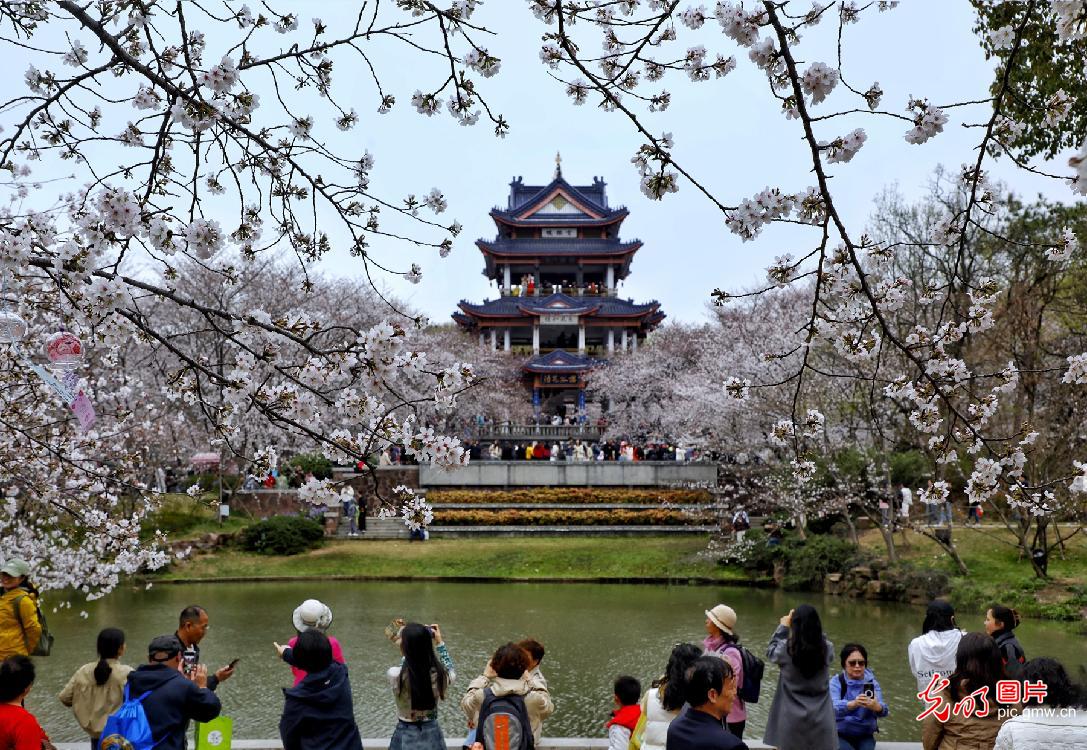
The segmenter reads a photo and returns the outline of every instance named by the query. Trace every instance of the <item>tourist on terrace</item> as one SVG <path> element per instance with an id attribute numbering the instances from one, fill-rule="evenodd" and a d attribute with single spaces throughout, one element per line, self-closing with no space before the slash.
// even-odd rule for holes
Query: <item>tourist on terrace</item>
<path id="1" fill-rule="evenodd" d="M 304 677 L 291 688 L 283 690 L 285 701 L 279 725 L 279 730 L 284 750 L 362 750 L 362 742 L 354 715 L 352 694 L 346 666 L 334 657 L 334 649 L 329 638 L 316 627 L 303 630 L 298 637 L 292 640 L 292 646 L 275 645 L 282 658 Z"/>
<path id="2" fill-rule="evenodd" d="M 122 630 L 115 628 L 105 628 L 98 634 L 96 643 L 99 660 L 83 665 L 75 672 L 58 696 L 61 703 L 71 709 L 81 727 L 91 738 L 92 748 L 97 748 L 100 736 L 108 716 L 119 708 L 123 701 L 124 687 L 132 667 L 119 663 L 125 649 L 125 636 Z"/>
<path id="3" fill-rule="evenodd" d="M 27 655 L 14 655 L 0 662 L 0 747 L 13 750 L 50 750 L 54 747 L 35 717 L 24 706 L 24 702 L 31 689 L 35 679 L 35 666 Z"/>
<path id="4" fill-rule="evenodd" d="M 398 721 L 389 744 L 389 750 L 446 750 L 445 739 L 437 719 L 438 702 L 445 699 L 448 687 L 455 679 L 455 669 L 438 624 L 424 625 L 417 623 L 406 623 L 394 638 L 399 644 L 402 657 L 400 664 L 387 670 L 387 678 L 395 699 Z"/>
<path id="5" fill-rule="evenodd" d="M 1046 685 L 1047 691 L 1039 706 L 1034 704 L 1034 699 L 1024 706 L 1022 713 L 1012 718 L 1002 726 L 995 741 L 994 750 L 1025 750 L 1039 748 L 1078 748 L 1087 747 L 1087 690 L 1082 686 L 1073 683 L 1064 667 L 1057 661 L 1047 658 L 1037 658 L 1025 663 L 1021 675 L 1022 679 L 1034 683 L 1041 682 Z"/>
<path id="6" fill-rule="evenodd" d="M 922 635 L 912 640 L 908 647 L 908 655 L 910 668 L 916 680 L 917 692 L 923 691 L 929 684 L 934 674 L 938 673 L 945 678 L 954 670 L 956 652 L 963 633 L 956 625 L 954 610 L 949 602 L 937 599 L 929 603 L 922 626 Z"/>
<path id="7" fill-rule="evenodd" d="M 994 640 L 1000 650 L 1006 677 L 1017 680 L 1026 661 L 1024 650 L 1013 632 L 1020 622 L 1020 618 L 1016 610 L 995 603 L 987 611 L 984 623 L 985 630 Z"/>
<path id="8" fill-rule="evenodd" d="M 924 750 L 954 750 L 958 748 L 992 748 L 1002 725 L 1007 719 L 1008 707 L 996 702 L 996 683 L 1005 677 L 1000 651 L 993 639 L 985 633 L 970 632 L 963 635 L 957 647 L 955 669 L 948 679 L 948 688 L 935 694 L 943 703 L 953 706 L 963 698 L 983 688 L 987 688 L 988 712 L 983 717 L 977 712 L 968 717 L 965 712 L 951 711 L 945 721 L 940 721 L 933 712 L 922 721 L 922 743 Z"/>
<path id="9" fill-rule="evenodd" d="M 327 636 L 327 629 L 331 626 L 333 619 L 333 613 L 328 606 L 316 599 L 308 599 L 298 606 L 292 614 L 292 623 L 296 633 L 288 642 L 286 648 L 293 648 L 296 644 L 300 635 L 311 630 L 315 630 L 325 635 L 330 644 L 332 657 L 337 663 L 345 664 L 341 645 L 336 638 Z M 291 665 L 294 686 L 298 686 L 306 676 L 306 670 L 284 657 L 284 661 Z"/>
<path id="10" fill-rule="evenodd" d="M 736 695 L 737 682 L 727 662 L 715 657 L 704 656 L 697 659 L 687 673 L 685 688 L 685 698 L 689 708 L 670 724 L 667 731 L 666 750 L 746 750 L 747 746 L 724 727 L 724 720 Z"/>
<path id="11" fill-rule="evenodd" d="M 881 688 L 872 671 L 868 667 L 868 656 L 864 645 L 851 643 L 843 647 L 840 656 L 842 671 L 830 679 L 829 687 L 837 725 L 839 750 L 874 750 L 876 742 L 874 735 L 878 730 L 877 719 L 888 715 L 889 710 L 883 699 Z"/>
<path id="12" fill-rule="evenodd" d="M 781 618 L 779 625 L 771 637 L 766 657 L 781 668 L 763 739 L 767 745 L 783 750 L 830 750 L 839 747 L 833 707 L 830 700 L 828 666 L 834 659 L 833 645 L 824 633 L 818 613 L 812 605 L 802 604 Z"/>
<path id="13" fill-rule="evenodd" d="M 738 647 L 739 639 L 735 632 L 737 616 L 732 608 L 724 604 L 718 604 L 710 610 L 705 610 L 705 628 L 707 635 L 702 644 L 705 654 L 718 656 L 728 663 L 739 687 L 743 682 L 743 671 L 742 656 Z M 745 702 L 737 696 L 734 700 L 728 713 L 726 720 L 728 730 L 738 738 L 742 740 L 746 722 L 747 714 Z"/>
<path id="14" fill-rule="evenodd" d="M 702 654 L 702 648 L 693 644 L 679 644 L 672 648 L 664 677 L 653 682 L 641 701 L 642 717 L 632 737 L 632 743 L 639 742 L 642 750 L 665 750 L 668 727 L 679 714 L 686 700 L 684 694 L 687 671 Z"/>
<path id="15" fill-rule="evenodd" d="M 522 708 L 528 719 L 535 746 L 541 744 L 542 722 L 554 713 L 554 704 L 545 683 L 533 680 L 530 670 L 531 661 L 528 652 L 517 644 L 510 642 L 499 647 L 488 662 L 481 675 L 470 682 L 460 704 L 471 728 L 480 729 L 480 717 L 495 699 L 502 699 L 520 713 Z"/>

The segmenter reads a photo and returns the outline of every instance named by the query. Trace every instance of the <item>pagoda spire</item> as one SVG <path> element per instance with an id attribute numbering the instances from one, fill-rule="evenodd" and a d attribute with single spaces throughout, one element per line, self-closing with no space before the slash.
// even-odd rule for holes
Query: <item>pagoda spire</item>
<path id="1" fill-rule="evenodd" d="M 557 151 L 555 161 L 556 166 L 555 168 L 554 179 L 559 179 L 562 177 L 561 168 L 561 153 Z"/>

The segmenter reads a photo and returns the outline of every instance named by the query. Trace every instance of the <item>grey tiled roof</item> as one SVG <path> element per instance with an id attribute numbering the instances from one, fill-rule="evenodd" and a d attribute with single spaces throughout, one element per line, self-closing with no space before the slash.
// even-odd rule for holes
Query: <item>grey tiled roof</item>
<path id="1" fill-rule="evenodd" d="M 549 192 L 557 187 L 562 187 L 597 213 L 609 213 L 605 191 L 606 183 L 599 179 L 589 186 L 573 186 L 560 176 L 546 185 L 524 185 L 519 178 L 510 183 L 510 192 L 508 210 L 513 211 L 523 207 L 542 197 Z"/>
<path id="2" fill-rule="evenodd" d="M 618 298 L 606 297 L 574 297 L 564 294 L 554 294 L 544 297 L 517 297 L 507 296 L 477 304 L 462 300 L 458 305 L 465 313 L 477 313 L 485 315 L 526 315 L 530 313 L 543 314 L 594 314 L 598 316 L 614 316 L 635 315 L 656 310 L 660 306 L 657 301 L 640 304 Z"/>
<path id="3" fill-rule="evenodd" d="M 538 355 L 531 358 L 523 364 L 522 369 L 528 372 L 582 372 L 598 365 L 604 364 L 604 360 L 598 360 L 572 352 L 561 350 L 556 350 L 544 355 Z"/>
<path id="4" fill-rule="evenodd" d="M 514 239 L 503 238 L 492 241 L 477 240 L 477 245 L 483 250 L 505 255 L 547 255 L 551 256 L 568 255 L 586 256 L 591 255 L 619 255 L 636 251 L 641 245 L 640 241 L 621 242 L 616 239 L 588 238 L 536 238 Z"/>

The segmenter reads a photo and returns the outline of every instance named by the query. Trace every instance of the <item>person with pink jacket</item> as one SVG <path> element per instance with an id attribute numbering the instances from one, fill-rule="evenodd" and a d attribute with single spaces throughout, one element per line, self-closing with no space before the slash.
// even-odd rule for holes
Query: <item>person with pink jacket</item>
<path id="1" fill-rule="evenodd" d="M 743 685 L 743 669 L 742 656 L 738 647 L 739 639 L 735 632 L 737 616 L 732 608 L 724 604 L 719 604 L 706 612 L 705 626 L 707 635 L 703 642 L 704 653 L 719 656 L 731 666 L 736 686 Z M 746 704 L 736 695 L 726 718 L 727 728 L 736 738 L 742 740 L 747 718 Z"/>

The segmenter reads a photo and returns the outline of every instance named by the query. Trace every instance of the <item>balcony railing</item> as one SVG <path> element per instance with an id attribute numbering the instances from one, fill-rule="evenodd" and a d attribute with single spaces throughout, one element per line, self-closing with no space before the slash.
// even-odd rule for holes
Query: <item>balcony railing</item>
<path id="1" fill-rule="evenodd" d="M 536 287 L 531 295 L 526 294 L 523 288 L 516 286 L 509 288 L 499 288 L 502 296 L 511 296 L 515 297 L 528 296 L 534 297 L 549 296 L 557 291 L 572 297 L 616 297 L 618 293 L 618 288 L 606 289 L 602 286 L 593 291 L 584 286 L 580 287 L 569 285 L 554 285 L 546 284 L 542 287 Z"/>
<path id="2" fill-rule="evenodd" d="M 599 440 L 602 433 L 601 429 L 595 425 L 586 424 L 568 425 L 532 425 L 510 424 L 494 424 L 481 427 L 477 429 L 477 436 L 479 440 L 518 439 L 557 439 L 568 440 L 572 439 L 593 440 Z"/>

